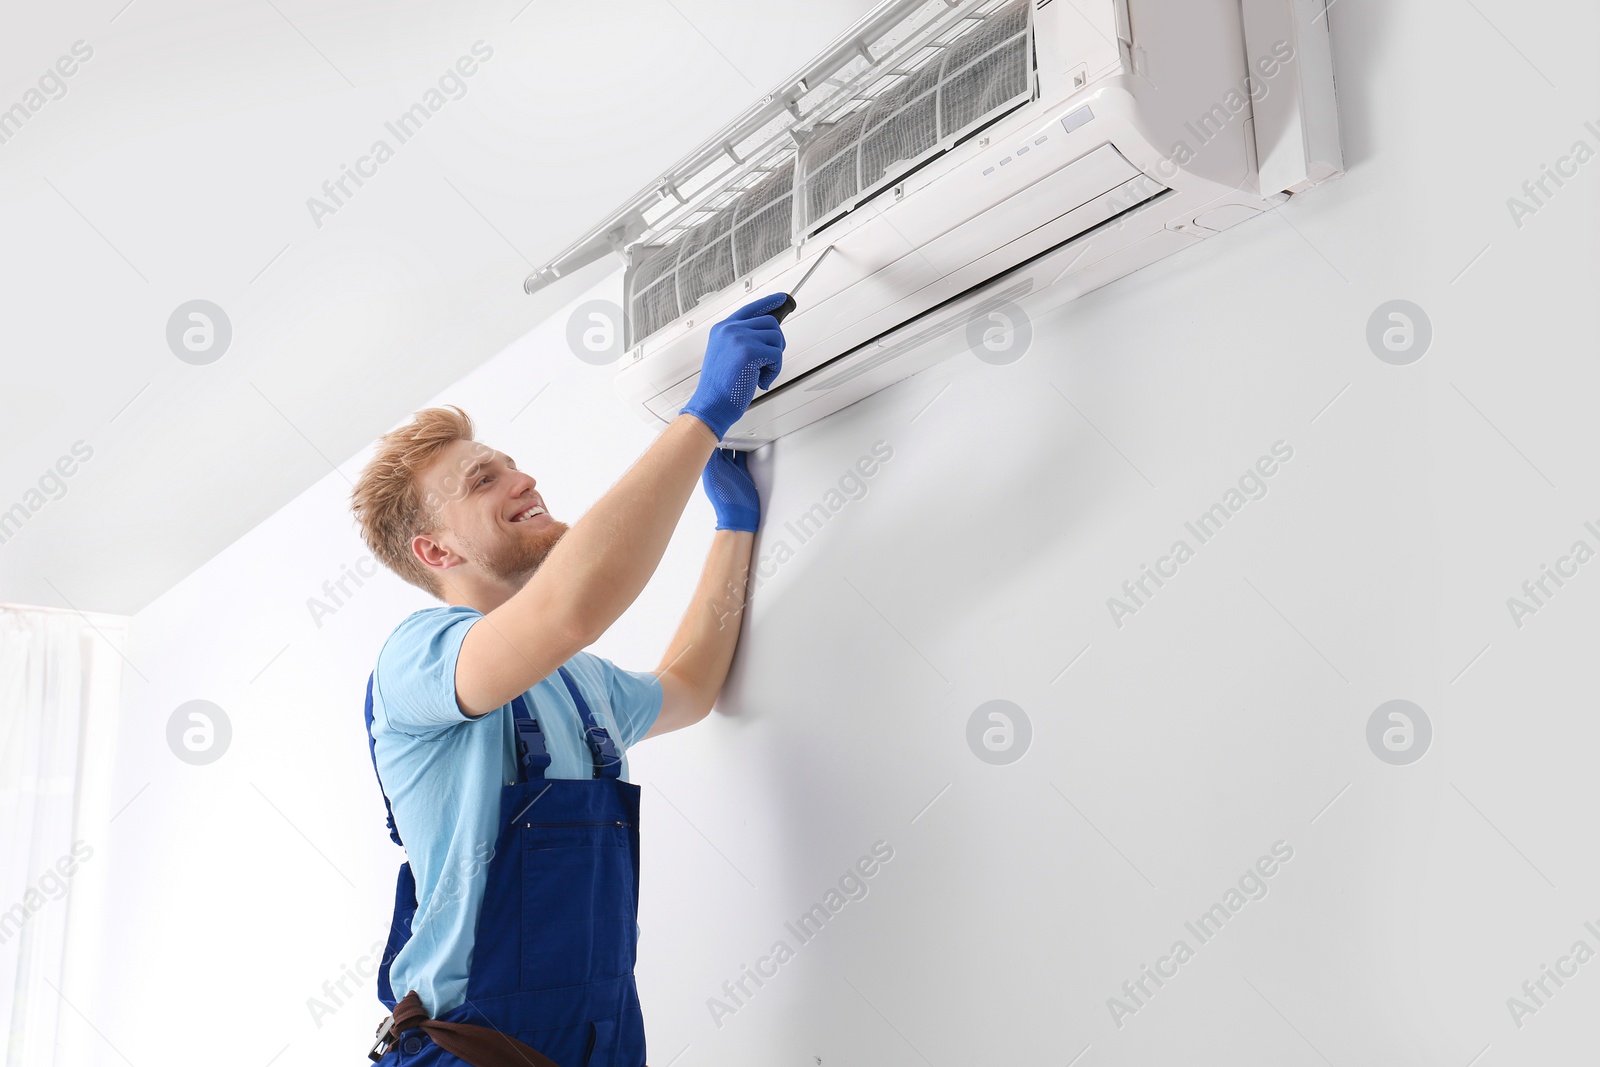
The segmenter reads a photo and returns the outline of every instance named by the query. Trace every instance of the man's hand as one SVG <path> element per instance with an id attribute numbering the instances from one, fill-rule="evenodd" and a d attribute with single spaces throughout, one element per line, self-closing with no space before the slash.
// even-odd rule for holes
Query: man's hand
<path id="1" fill-rule="evenodd" d="M 748 470 L 748 452 L 720 448 L 713 452 L 704 469 L 702 479 L 704 491 L 713 504 L 717 518 L 716 530 L 756 531 L 760 521 L 760 500 L 758 491 Z"/>
<path id="2" fill-rule="evenodd" d="M 691 414 L 706 424 L 720 442 L 731 425 L 739 420 L 752 400 L 757 387 L 768 388 L 781 371 L 785 340 L 774 312 L 788 302 L 787 294 L 771 294 L 741 308 L 713 326 L 695 392 L 680 412 Z"/>

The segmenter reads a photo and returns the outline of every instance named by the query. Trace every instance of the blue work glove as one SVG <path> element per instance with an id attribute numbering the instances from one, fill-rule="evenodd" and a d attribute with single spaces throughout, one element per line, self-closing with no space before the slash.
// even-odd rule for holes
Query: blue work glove
<path id="1" fill-rule="evenodd" d="M 786 303 L 787 295 L 778 292 L 742 307 L 712 327 L 696 391 L 680 412 L 694 415 L 711 428 L 720 442 L 730 427 L 741 418 L 754 396 L 756 385 L 767 389 L 780 372 L 785 341 L 778 320 L 770 313 Z"/>
<path id="2" fill-rule="evenodd" d="M 718 530 L 736 530 L 756 532 L 760 520 L 760 502 L 757 489 L 748 470 L 748 451 L 719 448 L 713 452 L 704 469 L 702 479 L 704 491 L 713 504 L 716 513 Z"/>

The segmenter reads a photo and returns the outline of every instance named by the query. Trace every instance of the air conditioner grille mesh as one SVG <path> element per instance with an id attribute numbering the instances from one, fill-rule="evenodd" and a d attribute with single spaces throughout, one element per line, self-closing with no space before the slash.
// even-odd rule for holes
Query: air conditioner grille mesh
<path id="1" fill-rule="evenodd" d="M 1028 44 L 1028 4 L 1020 3 L 1001 9 L 974 31 L 961 38 L 950 50 L 942 66 L 942 84 L 940 94 L 940 128 L 945 137 L 964 129 L 1016 98 L 1029 92 L 1031 59 Z"/>
<path id="2" fill-rule="evenodd" d="M 773 258 L 792 243 L 792 223 L 793 161 L 745 190 L 727 206 L 667 246 L 634 250 L 636 266 L 628 275 L 628 344 L 657 331 L 691 310 L 702 297 L 725 289 L 741 276 Z"/>
<path id="3" fill-rule="evenodd" d="M 858 174 L 858 142 L 866 117 L 865 110 L 858 110 L 838 122 L 818 128 L 805 152 L 807 172 L 804 182 L 804 209 L 807 217 L 815 217 L 828 211 L 834 205 L 853 197 L 859 189 Z"/>
<path id="4" fill-rule="evenodd" d="M 719 291 L 732 283 L 734 278 L 731 231 L 732 211 L 724 211 L 696 227 L 688 234 L 681 247 L 677 272 L 678 299 L 681 312 L 686 312 L 704 295 Z"/>
<path id="5" fill-rule="evenodd" d="M 654 249 L 635 249 L 635 265 L 627 274 L 628 313 L 625 317 L 633 336 L 644 336 L 657 330 L 676 319 L 679 313 L 676 292 L 677 245 Z"/>
<path id="6" fill-rule="evenodd" d="M 736 275 L 743 275 L 774 258 L 792 244 L 793 188 L 794 167 L 792 162 L 751 189 L 735 203 L 734 246 Z"/>
<path id="7" fill-rule="evenodd" d="M 868 186 L 878 184 L 897 161 L 920 155 L 939 141 L 937 98 L 940 70 L 939 64 L 933 64 L 906 78 L 874 102 L 860 146 L 860 170 L 863 183 Z"/>
<path id="8" fill-rule="evenodd" d="M 944 48 L 936 50 L 925 66 L 902 77 L 899 83 L 876 98 L 868 108 L 837 124 L 829 133 L 803 146 L 798 160 L 805 214 L 796 229 L 805 235 L 902 174 L 948 139 L 1030 95 L 1032 59 L 1029 35 L 1031 4 L 1028 0 L 1014 0 L 988 15 Z"/>

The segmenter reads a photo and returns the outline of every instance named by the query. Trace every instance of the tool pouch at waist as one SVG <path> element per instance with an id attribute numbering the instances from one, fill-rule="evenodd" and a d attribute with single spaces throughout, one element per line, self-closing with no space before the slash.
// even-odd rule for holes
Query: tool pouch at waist
<path id="1" fill-rule="evenodd" d="M 412 990 L 397 1003 L 394 1012 L 379 1028 L 377 1040 L 368 1057 L 375 1062 L 381 1060 L 407 1030 L 420 1030 L 442 1049 L 474 1067 L 560 1067 L 553 1060 L 512 1036 L 489 1027 L 459 1022 L 436 1021 L 429 1018 L 418 994 Z"/>

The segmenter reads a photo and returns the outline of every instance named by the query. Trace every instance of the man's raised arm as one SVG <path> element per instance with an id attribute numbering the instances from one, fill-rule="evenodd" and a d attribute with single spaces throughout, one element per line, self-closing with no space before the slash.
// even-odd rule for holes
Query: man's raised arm
<path id="1" fill-rule="evenodd" d="M 524 587 L 469 628 L 456 663 L 456 696 L 463 713 L 477 717 L 509 702 L 593 642 L 633 603 L 659 564 L 689 496 L 721 438 L 753 399 L 756 384 L 766 389 L 781 371 L 783 339 L 778 320 L 769 313 L 788 298 L 780 293 L 749 304 L 713 327 L 696 392 L 681 412 L 623 477 L 564 534 Z"/>

